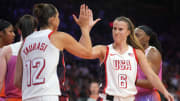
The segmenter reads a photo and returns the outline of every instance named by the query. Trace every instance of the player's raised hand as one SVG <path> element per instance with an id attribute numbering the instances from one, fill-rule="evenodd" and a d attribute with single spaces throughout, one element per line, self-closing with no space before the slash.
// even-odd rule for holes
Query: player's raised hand
<path id="1" fill-rule="evenodd" d="M 93 18 L 93 14 L 91 9 L 89 9 L 87 5 L 83 4 L 82 4 L 80 8 L 80 12 L 79 17 L 78 19 L 74 14 L 73 17 L 75 21 L 80 27 L 82 29 L 86 28 L 87 29 L 90 31 L 92 28 L 100 19 L 96 19 L 94 22 Z"/>
<path id="2" fill-rule="evenodd" d="M 99 18 L 95 20 L 93 20 L 93 13 L 91 9 L 89 9 L 88 13 L 90 18 L 89 19 L 89 23 L 90 31 L 91 29 L 97 22 L 101 20 L 100 18 Z"/>

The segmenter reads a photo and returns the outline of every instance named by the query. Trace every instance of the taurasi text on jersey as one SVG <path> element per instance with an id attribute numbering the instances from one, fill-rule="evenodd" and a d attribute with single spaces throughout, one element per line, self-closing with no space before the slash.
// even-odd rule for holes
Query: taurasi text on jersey
<path id="1" fill-rule="evenodd" d="M 31 44 L 27 47 L 25 47 L 23 51 L 25 55 L 26 54 L 27 55 L 31 52 L 35 50 L 45 51 L 48 45 L 46 43 L 40 42 L 39 43 L 35 43 Z"/>

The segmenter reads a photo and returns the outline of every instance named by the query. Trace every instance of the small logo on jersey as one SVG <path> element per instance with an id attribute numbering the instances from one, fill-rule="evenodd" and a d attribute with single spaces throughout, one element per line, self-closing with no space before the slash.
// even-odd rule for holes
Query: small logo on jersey
<path id="1" fill-rule="evenodd" d="M 129 56 L 133 57 L 134 56 L 133 53 L 128 53 Z"/>
<path id="2" fill-rule="evenodd" d="M 110 56 L 119 55 L 117 54 L 110 54 Z"/>

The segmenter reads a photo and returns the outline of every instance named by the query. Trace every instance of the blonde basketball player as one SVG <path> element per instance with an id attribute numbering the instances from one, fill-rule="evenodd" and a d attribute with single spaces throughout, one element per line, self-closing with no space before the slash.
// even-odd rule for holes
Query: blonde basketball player
<path id="1" fill-rule="evenodd" d="M 169 94 L 156 74 L 152 71 L 143 52 L 143 48 L 137 40 L 134 33 L 134 26 L 132 22 L 128 18 L 124 17 L 119 17 L 114 20 L 113 25 L 112 33 L 114 41 L 115 42 L 107 46 L 103 45 L 98 45 L 94 47 L 93 48 L 93 52 L 91 57 L 89 58 L 93 59 L 98 58 L 102 64 L 102 69 L 104 70 L 103 75 L 104 79 L 102 79 L 101 89 L 100 90 L 102 94 L 99 96 L 101 96 L 103 101 L 133 101 L 135 100 L 135 96 L 137 92 L 135 83 L 136 79 L 137 71 L 137 65 L 139 64 L 143 72 L 144 72 L 148 79 L 154 87 L 164 94 L 164 95 L 168 100 L 169 101 L 174 101 L 174 98 Z"/>

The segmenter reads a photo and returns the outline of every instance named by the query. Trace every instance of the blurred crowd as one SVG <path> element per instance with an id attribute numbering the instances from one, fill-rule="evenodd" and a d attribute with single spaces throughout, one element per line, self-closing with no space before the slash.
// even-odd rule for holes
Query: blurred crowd
<path id="1" fill-rule="evenodd" d="M 139 14 L 133 15 L 134 13 L 130 14 L 136 9 L 128 8 L 122 10 L 118 10 L 123 8 L 115 6 L 113 10 L 112 5 L 107 2 L 103 4 L 102 0 L 97 0 L 94 2 L 96 0 L 92 0 L 92 2 L 85 2 L 93 9 L 95 19 L 98 17 L 102 19 L 91 31 L 91 38 L 94 45 L 99 44 L 103 44 L 107 45 L 112 42 L 111 28 L 113 19 L 118 16 L 125 16 L 129 17 L 133 21 L 136 26 L 143 24 L 149 25 L 153 29 L 158 33 L 158 36 L 163 48 L 163 81 L 166 86 L 171 93 L 175 96 L 176 101 L 180 101 L 180 44 L 178 28 L 178 20 L 171 19 L 175 16 L 157 15 L 152 15 L 150 18 L 145 15 Z M 66 79 L 65 84 L 70 97 L 70 101 L 86 101 L 90 93 L 89 88 L 91 81 L 100 81 L 99 75 L 100 71 L 99 60 L 84 60 L 74 56 L 66 52 L 65 52 L 66 75 Z M 59 30 L 64 31 L 69 33 L 78 40 L 79 40 L 81 33 L 79 28 L 74 21 L 71 14 L 77 14 L 80 3 L 84 3 L 79 0 L 75 1 L 71 0 L 58 0 L 54 2 L 51 1 L 58 9 L 60 13 L 60 23 Z M 19 17 L 27 13 L 31 14 L 31 8 L 35 1 L 33 0 L 28 0 L 24 3 L 20 2 L 14 2 L 10 0 L 12 2 L 6 2 L 9 0 L 2 0 L 0 8 L 1 10 L 6 9 L 3 13 L 1 12 L 0 18 L 3 18 L 15 23 Z M 129 0 L 131 1 L 128 6 L 131 6 L 134 0 Z M 19 40 L 18 36 L 17 34 L 16 41 Z M 42 0 L 39 0 L 38 2 L 44 1 Z M 102 6 L 96 4 L 101 4 L 102 2 Z M 47 2 L 49 2 L 48 0 L 44 0 Z M 137 16 L 141 15 L 140 17 Z M 164 19 L 165 21 L 161 20 Z"/>

